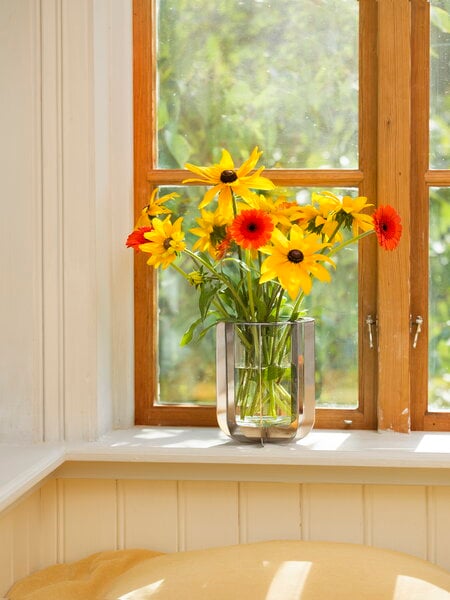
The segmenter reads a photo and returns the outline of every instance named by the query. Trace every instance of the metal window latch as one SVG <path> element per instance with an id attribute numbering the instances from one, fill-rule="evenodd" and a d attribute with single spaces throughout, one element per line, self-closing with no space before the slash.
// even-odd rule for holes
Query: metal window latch
<path id="1" fill-rule="evenodd" d="M 373 337 L 373 326 L 375 326 L 376 328 L 377 320 L 373 316 L 369 314 L 367 316 L 365 321 L 368 328 L 369 340 L 369 346 L 371 349 L 374 348 Z"/>
<path id="2" fill-rule="evenodd" d="M 411 331 L 413 328 L 415 324 L 416 326 L 412 347 L 416 348 L 418 340 L 419 334 L 421 333 L 424 320 L 422 316 L 419 315 L 415 317 L 417 318 L 411 320 Z"/>

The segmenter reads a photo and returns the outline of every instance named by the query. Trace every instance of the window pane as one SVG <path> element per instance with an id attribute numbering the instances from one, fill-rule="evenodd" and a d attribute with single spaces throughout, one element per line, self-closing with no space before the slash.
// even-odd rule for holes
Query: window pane
<path id="1" fill-rule="evenodd" d="M 358 2 L 354 0 L 282 0 L 229 0 L 225 3 L 206 0 L 158 0 L 157 5 L 158 23 L 157 56 L 158 149 L 157 166 L 161 168 L 179 168 L 187 161 L 199 164 L 217 162 L 224 146 L 237 158 L 257 145 L 264 149 L 265 167 L 302 168 L 357 168 L 358 138 Z"/>
<path id="2" fill-rule="evenodd" d="M 430 98 L 430 164 L 432 168 L 443 169 L 450 167 L 450 0 L 433 0 L 431 8 L 431 68 L 430 79 L 431 83 Z"/>
<path id="3" fill-rule="evenodd" d="M 356 408 L 358 404 L 357 300 L 357 246 L 352 246 L 333 257 L 338 267 L 330 284 L 321 284 L 318 280 L 314 281 L 313 290 L 303 305 L 308 311 L 308 315 L 316 318 L 316 391 L 318 406 L 327 407 Z M 159 292 L 159 404 L 184 403 L 215 404 L 215 342 L 214 331 L 210 331 L 200 343 L 180 347 L 181 337 L 192 321 L 198 317 L 197 291 L 183 280 L 173 269 L 158 270 Z M 176 216 L 185 216 L 183 229 L 186 233 L 194 224 L 199 200 L 203 196 L 204 188 L 189 187 L 177 190 L 181 197 L 166 203 Z M 301 204 L 309 202 L 311 189 L 291 189 Z M 357 195 L 354 190 L 330 190 L 337 194 Z M 186 257 L 184 269 L 189 272 L 194 268 Z M 161 189 L 161 194 L 176 190 L 167 188 Z"/>
<path id="4" fill-rule="evenodd" d="M 430 202 L 430 248 L 429 252 L 430 274 L 429 301 L 429 411 L 450 411 L 450 188 L 431 189 Z"/>

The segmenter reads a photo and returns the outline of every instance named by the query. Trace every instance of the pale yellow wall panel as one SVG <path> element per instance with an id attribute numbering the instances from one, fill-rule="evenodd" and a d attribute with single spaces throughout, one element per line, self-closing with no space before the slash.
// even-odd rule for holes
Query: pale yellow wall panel
<path id="1" fill-rule="evenodd" d="M 10 511 L 0 517 L 0 597 L 10 588 L 14 580 L 13 563 L 13 513 Z"/>
<path id="2" fill-rule="evenodd" d="M 116 480 L 76 479 L 65 479 L 59 487 L 62 496 L 59 500 L 60 537 L 60 542 L 63 546 L 62 561 L 73 561 L 99 551 L 116 549 L 117 543 L 117 523 Z"/>
<path id="3" fill-rule="evenodd" d="M 309 540 L 317 540 L 356 543 L 362 543 L 364 539 L 363 496 L 363 486 L 350 484 L 302 484 L 302 504 L 303 538 Z"/>
<path id="4" fill-rule="evenodd" d="M 430 496 L 431 500 L 429 508 L 431 519 L 430 525 L 433 529 L 430 536 L 431 550 L 433 554 L 430 558 L 443 567 L 450 571 L 450 487 L 432 487 Z"/>
<path id="5" fill-rule="evenodd" d="M 41 568 L 57 563 L 58 558 L 57 551 L 58 528 L 57 507 L 57 485 L 56 480 L 50 479 L 39 489 L 40 500 L 39 546 L 40 554 L 39 562 Z"/>
<path id="6" fill-rule="evenodd" d="M 192 550 L 231 544 L 239 543 L 238 510 L 238 486 L 237 482 L 193 481 L 179 482 L 179 550 Z"/>
<path id="7" fill-rule="evenodd" d="M 173 552 L 177 550 L 178 542 L 177 512 L 178 508 L 177 499 L 177 482 L 171 481 L 122 480 L 118 482 L 118 504 L 119 508 L 118 515 L 119 539 L 123 548 L 144 548 L 167 552 Z"/>
<path id="8" fill-rule="evenodd" d="M 242 482 L 239 486 L 239 519 L 240 539 L 241 543 L 247 543 L 267 540 L 280 539 L 301 539 L 300 499 L 300 488 L 299 484 L 277 483 L 262 483 Z"/>
<path id="9" fill-rule="evenodd" d="M 378 547 L 387 548 L 411 554 L 423 558 L 427 558 L 427 511 L 426 490 L 425 486 L 390 486 L 382 485 L 374 486 L 367 486 L 367 499 L 366 508 L 367 512 L 366 525 L 368 529 L 367 536 L 367 542 Z"/>

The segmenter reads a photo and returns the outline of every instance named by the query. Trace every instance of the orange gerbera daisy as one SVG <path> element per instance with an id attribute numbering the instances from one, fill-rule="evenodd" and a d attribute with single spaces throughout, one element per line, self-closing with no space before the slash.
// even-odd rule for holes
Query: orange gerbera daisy
<path id="1" fill-rule="evenodd" d="M 233 221 L 228 230 L 231 237 L 238 245 L 244 248 L 256 250 L 269 242 L 274 226 L 271 217 L 261 210 L 255 209 L 243 210 Z"/>
<path id="2" fill-rule="evenodd" d="M 144 234 L 152 230 L 152 226 L 143 226 L 145 227 L 140 227 L 136 229 L 131 233 L 129 235 L 126 241 L 126 246 L 129 248 L 133 248 L 136 252 L 140 252 L 140 245 L 148 242 L 147 238 L 145 238 Z"/>
<path id="3" fill-rule="evenodd" d="M 372 216 L 379 245 L 386 250 L 393 250 L 398 246 L 402 232 L 401 218 L 392 206 L 387 205 L 385 206 L 380 206 Z"/>

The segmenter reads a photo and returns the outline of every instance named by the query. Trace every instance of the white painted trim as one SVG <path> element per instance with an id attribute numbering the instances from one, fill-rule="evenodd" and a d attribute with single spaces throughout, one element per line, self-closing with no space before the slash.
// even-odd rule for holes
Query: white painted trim
<path id="1" fill-rule="evenodd" d="M 0 512 L 6 509 L 57 469 L 65 461 L 65 447 L 61 444 L 37 444 L 21 445 L 5 444 L 0 447 Z"/>
<path id="2" fill-rule="evenodd" d="M 407 435 L 389 432 L 357 431 L 345 432 L 322 430 L 314 431 L 302 440 L 285 445 L 245 445 L 232 442 L 216 428 L 177 428 L 149 427 L 114 431 L 94 442 L 56 443 L 20 445 L 0 444 L 0 511 L 4 510 L 44 479 L 57 471 L 58 477 L 118 478 L 187 480 L 316 482 L 329 483 L 394 483 L 398 485 L 450 485 L 450 434 L 415 432 Z"/>
<path id="3" fill-rule="evenodd" d="M 413 432 L 409 434 L 369 431 L 315 430 L 303 439 L 286 444 L 267 444 L 263 447 L 257 444 L 239 444 L 232 441 L 216 428 L 188 427 L 184 428 L 170 427 L 137 427 L 129 429 L 112 431 L 93 443 L 73 443 L 67 447 L 67 460 L 111 461 L 134 461 L 173 463 L 195 463 L 271 465 L 307 465 L 320 466 L 439 468 L 450 469 L 450 433 Z"/>
<path id="4" fill-rule="evenodd" d="M 42 157 L 43 213 L 43 308 L 44 339 L 43 356 L 44 400 L 44 441 L 56 441 L 64 439 L 64 319 L 63 284 L 64 261 L 63 248 L 63 222 L 62 119 L 62 44 L 61 0 L 42 0 L 41 8 L 42 64 Z"/>

